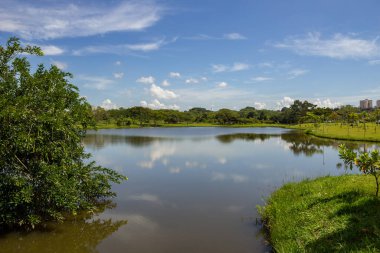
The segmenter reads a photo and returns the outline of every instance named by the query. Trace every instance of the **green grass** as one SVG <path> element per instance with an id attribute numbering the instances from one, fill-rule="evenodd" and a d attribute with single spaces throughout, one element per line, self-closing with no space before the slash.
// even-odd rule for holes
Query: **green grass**
<path id="1" fill-rule="evenodd" d="M 273 193 L 268 200 L 266 206 L 258 208 L 268 232 L 269 240 L 276 252 L 288 253 L 293 252 L 380 252 L 380 198 L 375 197 L 375 181 L 373 176 L 357 175 L 346 175 L 335 177 L 324 177 L 313 180 L 308 180 L 298 183 L 288 183 Z"/>
<path id="2" fill-rule="evenodd" d="M 359 124 L 358 126 L 342 125 L 339 123 L 324 123 L 316 127 L 314 124 L 304 124 L 292 126 L 291 128 L 302 129 L 306 131 L 306 133 L 319 137 L 347 140 L 368 141 L 373 141 L 380 142 L 380 126 L 373 123 L 367 123 L 365 129 L 363 124 Z"/>

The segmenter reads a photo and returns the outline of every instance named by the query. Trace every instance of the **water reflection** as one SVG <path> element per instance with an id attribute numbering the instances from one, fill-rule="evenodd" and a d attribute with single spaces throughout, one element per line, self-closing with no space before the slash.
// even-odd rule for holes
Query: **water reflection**
<path id="1" fill-rule="evenodd" d="M 261 134 L 251 133 L 243 133 L 220 135 L 216 136 L 217 140 L 224 144 L 229 144 L 236 140 L 249 141 L 259 141 L 263 142 L 271 138 L 281 138 L 287 145 L 285 146 L 292 151 L 294 155 L 298 155 L 302 154 L 308 156 L 312 156 L 315 154 L 323 154 L 323 147 L 331 147 L 337 150 L 340 144 L 345 143 L 348 148 L 356 150 L 361 150 L 371 148 L 377 148 L 378 146 L 373 143 L 367 143 L 344 141 L 340 140 L 326 139 L 315 137 L 310 135 L 306 135 L 300 132 L 296 131 L 289 132 L 278 134 Z"/>
<path id="2" fill-rule="evenodd" d="M 64 222 L 59 224 L 55 223 L 46 223 L 33 232 L 16 232 L 0 234 L 0 252 L 15 253 L 21 252 L 26 253 L 98 253 L 97 246 L 105 239 L 117 231 L 121 227 L 127 224 L 127 220 L 121 220 L 115 221 L 110 218 L 106 219 L 96 218 L 89 214 L 81 214 L 74 218 L 69 218 Z M 100 212 L 104 211 L 104 207 L 98 211 Z M 107 205 L 108 209 L 111 205 Z"/>
<path id="3" fill-rule="evenodd" d="M 129 177 L 128 182 L 113 186 L 118 195 L 116 199 L 117 208 L 103 212 L 99 222 L 90 219 L 59 225 L 49 232 L 42 232 L 26 235 L 15 234 L 3 236 L 0 240 L 0 252 L 32 252 L 29 248 L 40 249 L 34 252 L 90 252 L 135 253 L 156 252 L 169 253 L 216 252 L 220 253 L 235 252 L 241 253 L 270 251 L 260 233 L 260 227 L 254 224 L 258 215 L 254 206 L 263 204 L 266 197 L 274 190 L 285 182 L 327 175 L 338 175 L 346 172 L 335 168 L 339 160 L 337 149 L 341 141 L 337 141 L 317 138 L 291 130 L 270 128 L 161 128 L 159 129 L 134 129 L 102 130 L 98 132 L 91 132 L 83 141 L 87 151 L 93 153 L 93 158 L 101 165 L 116 169 Z M 351 148 L 362 150 L 378 147 L 374 143 L 344 142 Z M 128 225 L 112 222 L 121 219 L 128 219 Z"/>

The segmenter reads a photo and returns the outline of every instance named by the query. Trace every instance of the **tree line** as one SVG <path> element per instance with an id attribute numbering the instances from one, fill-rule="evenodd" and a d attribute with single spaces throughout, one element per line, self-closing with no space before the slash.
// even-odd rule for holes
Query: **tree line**
<path id="1" fill-rule="evenodd" d="M 145 107 L 137 106 L 129 108 L 123 108 L 107 110 L 101 107 L 93 108 L 93 114 L 97 123 L 111 124 L 115 124 L 119 126 L 130 126 L 134 125 L 141 126 L 159 126 L 167 124 L 185 124 L 204 123 L 222 125 L 247 124 L 268 123 L 289 124 L 312 123 L 317 124 L 325 122 L 337 122 L 351 124 L 356 124 L 370 122 L 380 122 L 380 109 L 369 110 L 363 111 L 356 107 L 348 105 L 337 108 L 321 108 L 316 105 L 306 101 L 295 100 L 290 107 L 284 107 L 280 110 L 257 109 L 253 107 L 248 107 L 238 110 L 233 110 L 224 108 L 217 111 L 214 111 L 199 107 L 195 107 L 186 111 L 181 111 L 166 109 L 152 109 Z"/>

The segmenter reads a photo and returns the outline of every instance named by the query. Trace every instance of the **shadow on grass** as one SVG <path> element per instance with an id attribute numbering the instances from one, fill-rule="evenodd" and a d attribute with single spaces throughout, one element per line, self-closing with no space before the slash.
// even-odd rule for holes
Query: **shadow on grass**
<path id="1" fill-rule="evenodd" d="M 307 252 L 380 252 L 380 198 L 376 198 L 375 196 L 366 195 L 357 191 L 352 191 L 329 198 L 322 199 L 313 203 L 308 207 L 310 208 L 318 204 L 328 204 L 341 206 L 337 211 L 333 213 L 329 219 L 333 219 L 340 216 L 346 216 L 348 221 L 344 228 L 340 230 L 332 232 L 306 245 Z"/>

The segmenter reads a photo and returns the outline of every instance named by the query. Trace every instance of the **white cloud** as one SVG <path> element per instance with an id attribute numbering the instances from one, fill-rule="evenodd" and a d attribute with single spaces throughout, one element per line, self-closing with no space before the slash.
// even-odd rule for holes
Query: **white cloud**
<path id="1" fill-rule="evenodd" d="M 377 42 L 377 39 L 373 40 L 368 40 L 340 34 L 334 34 L 330 39 L 322 39 L 320 33 L 309 33 L 303 37 L 291 37 L 285 40 L 284 42 L 275 44 L 275 47 L 287 49 L 291 50 L 301 55 L 321 56 L 339 59 L 358 58 L 371 58 L 380 55 L 380 47 Z"/>
<path id="2" fill-rule="evenodd" d="M 258 66 L 262 68 L 272 68 L 273 67 L 273 63 L 269 62 L 261 62 L 263 63 L 259 63 Z"/>
<path id="3" fill-rule="evenodd" d="M 169 77 L 174 78 L 180 78 L 181 76 L 182 75 L 178 72 L 170 72 L 169 75 Z"/>
<path id="4" fill-rule="evenodd" d="M 111 3 L 95 5 L 87 4 L 68 4 L 60 2 L 53 2 L 49 1 L 49 5 L 35 5 L 24 1 L 16 0 L 10 1 L 5 0 L 2 4 L 0 11 L 0 31 L 13 33 L 23 38 L 30 39 L 50 39 L 66 37 L 71 37 L 88 36 L 118 31 L 140 31 L 155 24 L 163 16 L 163 7 L 159 6 L 155 1 L 123 1 L 116 5 Z"/>
<path id="5" fill-rule="evenodd" d="M 133 44 L 125 45 L 125 47 L 133 51 L 141 51 L 145 52 L 157 50 L 161 48 L 162 46 L 166 44 L 165 40 L 159 40 L 154 42 L 148 43 Z"/>
<path id="6" fill-rule="evenodd" d="M 199 80 L 192 78 L 188 78 L 190 79 L 187 79 L 186 78 L 185 83 L 190 84 L 195 84 L 199 83 Z"/>
<path id="7" fill-rule="evenodd" d="M 262 110 L 260 109 L 265 109 L 266 107 L 266 103 L 260 102 L 254 102 L 254 107 L 257 109 Z"/>
<path id="8" fill-rule="evenodd" d="M 103 77 L 87 76 L 79 76 L 79 79 L 85 81 L 84 86 L 84 87 L 89 88 L 100 90 L 104 90 L 108 88 L 110 85 L 114 83 L 114 81 Z"/>
<path id="9" fill-rule="evenodd" d="M 101 107 L 107 110 L 113 109 L 117 109 L 118 108 L 116 104 L 112 103 L 113 102 L 109 99 L 107 99 L 103 101 L 100 106 Z"/>
<path id="10" fill-rule="evenodd" d="M 39 47 L 40 47 L 44 54 L 44 55 L 49 56 L 60 55 L 64 53 L 65 51 L 65 50 L 57 46 L 51 45 L 35 45 Z"/>
<path id="11" fill-rule="evenodd" d="M 141 77 L 136 80 L 136 82 L 146 84 L 153 84 L 155 82 L 155 78 L 152 76 L 148 76 L 146 77 Z"/>
<path id="12" fill-rule="evenodd" d="M 228 67 L 226 65 L 218 64 L 214 64 L 216 65 L 212 65 L 212 68 L 213 72 L 217 73 L 222 72 L 224 72 L 228 70 Z"/>
<path id="13" fill-rule="evenodd" d="M 207 81 L 209 79 L 206 77 L 201 77 L 202 82 L 203 81 Z"/>
<path id="14" fill-rule="evenodd" d="M 380 60 L 372 60 L 368 62 L 370 65 L 380 65 Z"/>
<path id="15" fill-rule="evenodd" d="M 212 65 L 212 70 L 214 73 L 227 72 L 233 72 L 246 70 L 250 68 L 249 64 L 237 62 L 231 66 L 220 64 L 216 64 Z"/>
<path id="16" fill-rule="evenodd" d="M 67 63 L 62 62 L 58 61 L 52 61 L 52 65 L 56 66 L 57 67 L 62 70 L 68 69 L 66 68 L 68 67 Z"/>
<path id="17" fill-rule="evenodd" d="M 158 98 L 159 99 L 173 99 L 178 97 L 178 95 L 172 91 L 170 90 L 166 90 L 154 84 L 152 84 L 150 90 L 151 95 Z"/>
<path id="18" fill-rule="evenodd" d="M 318 98 L 318 99 L 314 100 L 316 101 L 311 102 L 319 107 L 324 108 L 326 107 L 331 108 L 337 108 L 341 106 L 342 104 L 338 102 L 333 102 L 329 99 L 322 100 Z"/>
<path id="19" fill-rule="evenodd" d="M 280 109 L 284 107 L 289 107 L 294 103 L 294 99 L 293 99 L 289 97 L 282 97 L 284 98 L 276 103 L 278 108 Z"/>
<path id="20" fill-rule="evenodd" d="M 124 73 L 122 72 L 117 72 L 119 73 L 114 73 L 113 75 L 115 79 L 122 79 L 124 75 Z"/>
<path id="21" fill-rule="evenodd" d="M 261 82 L 273 80 L 273 78 L 269 77 L 260 76 L 252 78 L 253 81 L 256 82 Z"/>
<path id="22" fill-rule="evenodd" d="M 231 33 L 227 34 L 223 34 L 225 35 L 223 36 L 225 39 L 232 40 L 242 40 L 246 39 L 246 37 L 238 33 Z"/>
<path id="23" fill-rule="evenodd" d="M 161 85 L 165 87 L 166 87 L 170 86 L 170 82 L 168 80 L 164 80 Z"/>
<path id="24" fill-rule="evenodd" d="M 217 87 L 222 88 L 224 88 L 228 86 L 228 83 L 224 82 L 219 82 L 217 85 Z"/>
<path id="25" fill-rule="evenodd" d="M 175 39 L 170 41 L 167 41 L 163 39 L 162 39 L 147 43 L 129 44 L 106 45 L 94 46 L 89 46 L 75 50 L 73 51 L 73 55 L 80 56 L 78 55 L 95 54 L 107 53 L 114 54 L 130 54 L 134 51 L 148 52 L 151 51 L 159 50 L 162 46 L 166 45 L 175 41 Z"/>
<path id="26" fill-rule="evenodd" d="M 140 101 L 140 105 L 144 107 L 147 107 L 153 109 L 166 109 L 179 110 L 180 108 L 179 106 L 175 104 L 171 105 L 166 105 L 162 103 L 159 100 L 155 99 L 150 103 L 149 103 L 146 101 Z"/>
<path id="27" fill-rule="evenodd" d="M 121 61 L 117 61 L 116 60 L 115 65 L 120 66 L 122 64 Z"/>
<path id="28" fill-rule="evenodd" d="M 292 70 L 287 73 L 288 75 L 288 79 L 294 79 L 300 76 L 307 74 L 310 71 L 303 69 L 294 69 Z"/>
<path id="29" fill-rule="evenodd" d="M 249 69 L 249 65 L 244 63 L 234 63 L 232 67 L 230 69 L 231 72 L 240 71 L 246 70 Z"/>

